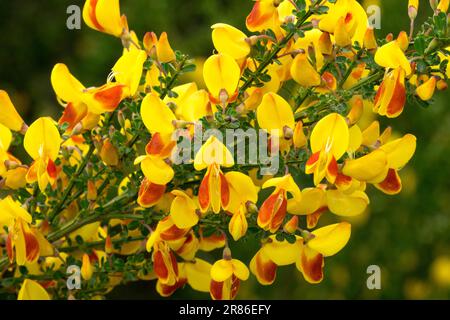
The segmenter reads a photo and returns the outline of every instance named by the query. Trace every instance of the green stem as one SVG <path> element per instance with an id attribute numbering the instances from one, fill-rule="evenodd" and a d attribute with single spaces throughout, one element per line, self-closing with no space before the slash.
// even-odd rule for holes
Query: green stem
<path id="1" fill-rule="evenodd" d="M 239 96 L 241 96 L 246 90 L 252 86 L 254 82 L 258 77 L 273 61 L 277 56 L 280 51 L 285 47 L 294 36 L 296 34 L 296 30 L 299 29 L 312 14 L 310 9 L 301 19 L 299 19 L 295 27 L 295 30 L 289 32 L 280 42 L 275 45 L 273 50 L 263 62 L 259 65 L 257 69 L 244 83 L 240 89 Z"/>
<path id="2" fill-rule="evenodd" d="M 80 165 L 76 173 L 72 176 L 68 186 L 67 187 L 64 192 L 61 199 L 58 204 L 57 204 L 49 215 L 49 222 L 53 222 L 60 212 L 71 193 L 74 187 L 79 176 L 82 174 L 95 150 L 95 148 L 93 144 L 90 145 L 90 146 L 87 154 Z"/>

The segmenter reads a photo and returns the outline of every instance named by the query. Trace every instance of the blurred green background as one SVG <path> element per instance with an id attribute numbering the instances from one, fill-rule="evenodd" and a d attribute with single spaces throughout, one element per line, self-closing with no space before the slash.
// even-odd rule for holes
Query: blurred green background
<path id="1" fill-rule="evenodd" d="M 325 260 L 325 280 L 319 285 L 307 284 L 293 266 L 280 268 L 275 286 L 261 287 L 254 277 L 242 285 L 238 298 L 260 299 L 345 299 L 448 299 L 450 295 L 450 114 L 447 107 L 450 96 L 448 92 L 438 94 L 432 107 L 425 110 L 415 106 L 407 106 L 402 117 L 391 121 L 382 120 L 383 127 L 392 124 L 397 134 L 412 133 L 418 137 L 418 148 L 414 159 L 400 174 L 404 183 L 402 195 L 390 197 L 370 188 L 369 193 L 371 200 L 370 211 L 353 221 L 354 225 L 351 240 L 346 248 L 334 257 Z M 89 29 L 83 23 L 81 31 L 66 29 L 67 7 L 73 3 L 82 7 L 84 0 L 19 0 L 15 1 L 0 1 L 0 88 L 8 91 L 18 109 L 29 122 L 41 115 L 57 115 L 60 111 L 50 84 L 50 72 L 55 63 L 64 62 L 86 86 L 103 84 L 112 66 L 121 53 L 121 41 Z M 121 0 L 122 13 L 126 13 L 131 28 L 141 37 L 147 31 L 167 31 L 173 47 L 196 57 L 205 57 L 213 52 L 210 36 L 210 26 L 217 22 L 229 23 L 245 30 L 245 17 L 250 11 L 253 3 L 249 0 Z M 371 4 L 378 4 L 382 7 L 380 37 L 390 32 L 397 33 L 408 26 L 407 0 L 361 1 L 365 7 Z M 152 282 L 133 284 L 115 289 L 109 298 L 131 298 L 150 299 L 158 297 Z M 380 265 L 382 273 L 382 290 L 368 290 L 366 285 L 368 265 Z M 256 250 L 256 243 L 233 249 L 234 256 L 249 260 Z M 198 294 L 187 288 L 175 294 L 173 298 L 208 298 L 208 294 Z M 419 23 L 431 14 L 427 0 L 420 0 Z"/>

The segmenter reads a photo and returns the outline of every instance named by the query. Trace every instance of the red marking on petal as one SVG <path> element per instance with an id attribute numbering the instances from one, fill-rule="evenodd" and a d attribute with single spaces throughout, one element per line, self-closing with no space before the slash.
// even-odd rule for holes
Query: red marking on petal
<path id="1" fill-rule="evenodd" d="M 166 280 L 169 276 L 169 271 L 164 261 L 163 253 L 159 250 L 154 253 L 153 258 L 153 266 L 155 273 L 159 279 Z"/>
<path id="2" fill-rule="evenodd" d="M 58 123 L 61 125 L 65 123 L 69 123 L 69 127 L 66 129 L 69 130 L 69 131 L 73 129 L 75 125 L 79 123 L 87 114 L 87 107 L 83 104 L 78 105 L 77 107 L 72 103 L 68 103 L 65 109 L 61 118 L 60 118 Z"/>
<path id="3" fill-rule="evenodd" d="M 305 250 L 312 250 L 308 248 L 304 248 L 301 255 L 301 260 L 302 270 L 305 277 L 309 282 L 316 283 L 320 282 L 323 278 L 323 270 L 324 260 L 322 255 L 318 253 L 316 255 L 308 257 L 305 253 Z"/>
<path id="4" fill-rule="evenodd" d="M 14 255 L 13 244 L 12 239 L 11 232 L 9 232 L 7 237 L 6 244 L 6 248 L 8 257 L 10 262 L 12 263 L 14 260 Z"/>
<path id="5" fill-rule="evenodd" d="M 210 203 L 209 186 L 209 179 L 210 175 L 209 170 L 208 171 L 205 175 L 199 187 L 198 200 L 202 211 L 206 211 L 208 208 Z"/>
<path id="6" fill-rule="evenodd" d="M 258 275 L 259 278 L 266 284 L 271 284 L 275 281 L 277 268 L 277 265 L 270 260 L 268 260 L 264 261 L 262 255 L 258 254 L 256 256 L 256 271 Z"/>
<path id="7" fill-rule="evenodd" d="M 55 179 L 56 179 L 58 174 L 56 165 L 55 164 L 51 159 L 49 159 L 47 165 L 47 172 L 50 178 L 54 180 Z"/>
<path id="8" fill-rule="evenodd" d="M 327 172 L 328 170 L 329 177 L 328 177 L 331 183 L 334 183 L 338 175 L 338 171 L 339 171 L 338 165 L 336 160 L 333 155 L 328 165 Z"/>
<path id="9" fill-rule="evenodd" d="M 254 5 L 249 15 L 247 16 L 246 21 L 247 26 L 251 28 L 257 28 L 265 23 L 268 19 L 272 18 L 273 12 L 267 11 L 269 12 L 263 12 L 260 1 L 257 1 Z"/>
<path id="10" fill-rule="evenodd" d="M 259 211 L 258 216 L 258 225 L 265 230 L 270 229 L 271 232 L 275 232 L 280 226 L 284 219 L 286 215 L 287 205 L 287 201 L 285 197 L 282 193 L 284 193 L 284 190 L 281 190 L 276 193 L 274 193 L 267 198 L 262 205 Z"/>
<path id="11" fill-rule="evenodd" d="M 39 256 L 40 249 L 38 240 L 32 232 L 26 231 L 24 230 L 23 232 L 25 240 L 26 250 L 26 258 L 28 262 L 34 262 Z"/>
<path id="12" fill-rule="evenodd" d="M 220 178 L 221 196 L 221 203 L 223 207 L 225 207 L 229 204 L 230 198 L 230 191 L 228 183 L 223 173 L 221 171 L 219 174 Z"/>
<path id="13" fill-rule="evenodd" d="M 351 184 L 352 182 L 352 178 L 341 173 L 338 173 L 337 177 L 336 178 L 335 184 L 338 186 L 347 186 Z"/>
<path id="14" fill-rule="evenodd" d="M 240 280 L 233 274 L 231 281 L 231 286 L 230 295 L 229 299 L 233 300 L 236 298 L 240 285 Z"/>
<path id="15" fill-rule="evenodd" d="M 396 170 L 394 169 L 389 169 L 388 173 L 384 181 L 378 184 L 377 186 L 384 192 L 391 195 L 398 194 L 401 190 L 402 188 L 401 181 Z"/>
<path id="16" fill-rule="evenodd" d="M 315 153 L 308 159 L 307 163 L 306 161 L 306 166 L 314 166 L 312 165 L 316 164 L 320 157 L 320 151 L 319 151 Z"/>
<path id="17" fill-rule="evenodd" d="M 160 133 L 155 133 L 149 143 L 147 144 L 146 149 L 146 153 L 149 155 L 159 155 L 164 148 L 164 144 L 165 145 Z"/>
<path id="18" fill-rule="evenodd" d="M 224 283 L 222 282 L 217 282 L 213 280 L 211 280 L 210 287 L 210 294 L 213 300 L 222 300 L 223 298 L 223 287 Z"/>
<path id="19" fill-rule="evenodd" d="M 138 204 L 145 208 L 148 208 L 154 205 L 162 198 L 165 193 L 166 189 L 166 185 L 160 185 L 151 183 L 147 178 L 143 178 L 145 179 L 142 181 L 138 196 Z"/>
<path id="20" fill-rule="evenodd" d="M 396 82 L 393 93 L 392 97 L 387 107 L 386 114 L 389 116 L 396 116 L 400 114 L 402 112 L 406 102 L 406 89 L 404 85 L 403 81 L 400 77 L 403 75 L 399 75 Z"/>
<path id="21" fill-rule="evenodd" d="M 89 16 L 93 25 L 96 26 L 94 27 L 100 31 L 103 31 L 104 29 L 100 24 L 97 19 L 96 14 L 96 8 L 98 1 L 99 0 L 89 0 L 90 4 L 89 5 Z"/>
<path id="22" fill-rule="evenodd" d="M 107 111 L 111 112 L 115 110 L 121 102 L 123 93 L 123 85 L 117 85 L 115 86 L 100 90 L 94 94 L 94 99 L 98 101 L 102 106 L 105 111 Z"/>

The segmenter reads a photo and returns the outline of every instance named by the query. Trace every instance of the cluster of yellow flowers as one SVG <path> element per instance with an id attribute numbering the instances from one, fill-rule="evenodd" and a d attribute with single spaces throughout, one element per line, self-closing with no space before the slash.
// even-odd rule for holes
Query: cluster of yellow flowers
<path id="1" fill-rule="evenodd" d="M 447 70 L 423 68 L 423 61 L 430 55 L 438 56 L 442 65 L 447 60 L 446 41 L 436 38 L 424 48 L 405 32 L 378 41 L 368 24 L 366 12 L 356 0 L 256 0 L 246 22 L 250 36 L 230 25 L 219 23 L 212 26 L 212 40 L 217 53 L 207 59 L 203 67 L 204 90 L 192 82 L 176 86 L 179 74 L 190 71 L 189 58 L 172 49 L 167 34 L 146 33 L 142 41 L 129 29 L 126 17 L 120 15 L 119 0 L 87 0 L 83 10 L 84 21 L 91 28 L 121 39 L 124 48 L 105 85 L 87 88 L 73 76 L 65 64 L 56 64 L 51 75 L 51 84 L 64 111 L 58 122 L 50 118 L 40 118 L 28 127 L 16 111 L 7 93 L 0 90 L 0 173 L 3 198 L 0 202 L 0 280 L 3 286 L 17 290 L 19 299 L 39 299 L 68 297 L 91 298 L 106 293 L 123 281 L 157 279 L 157 291 L 165 297 L 187 284 L 196 290 L 209 293 L 213 299 L 234 299 L 242 281 L 246 281 L 252 273 L 263 286 L 275 282 L 277 267 L 295 264 L 307 282 L 317 283 L 323 280 L 324 259 L 339 252 L 349 241 L 352 225 L 340 219 L 364 213 L 369 203 L 366 188 L 369 183 L 388 195 L 398 194 L 402 188 L 399 172 L 414 155 L 417 139 L 412 133 L 392 140 L 390 127 L 381 132 L 378 120 L 363 129 L 359 122 L 366 106 L 372 106 L 373 112 L 392 119 L 403 112 L 407 98 L 429 102 L 436 89 L 446 89 Z M 258 172 L 260 165 L 240 165 L 219 137 L 213 135 L 204 141 L 189 164 L 175 165 L 173 157 L 178 141 L 173 139 L 175 133 L 194 142 L 194 126 L 199 123 L 219 130 L 227 128 L 257 128 L 265 131 L 271 144 L 278 142 L 283 168 L 271 176 L 261 177 Z M 231 248 L 251 234 L 262 244 L 252 259 L 239 260 L 232 257 Z M 89 288 L 90 296 L 68 288 L 60 275 L 71 265 L 80 265 L 84 289 Z M 20 141 L 22 134 L 24 149 L 33 160 L 31 165 L 23 164 L 8 151 L 12 141 Z M 339 216 L 338 223 L 317 228 L 320 219 L 327 211 Z M 199 252 L 210 252 L 218 249 L 224 250 L 222 260 L 207 262 Z M 448 0 L 435 3 L 435 16 L 447 18 Z M 409 15 L 413 23 L 418 9 L 418 0 L 409 2 Z M 282 94 L 280 89 L 288 85 L 300 94 Z M 309 176 L 312 183 L 299 186 Z"/>

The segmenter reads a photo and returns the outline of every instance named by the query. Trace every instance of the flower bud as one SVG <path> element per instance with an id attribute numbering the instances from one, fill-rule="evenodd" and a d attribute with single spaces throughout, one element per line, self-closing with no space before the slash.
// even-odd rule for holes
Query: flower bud
<path id="1" fill-rule="evenodd" d="M 323 32 L 319 39 L 319 48 L 320 52 L 324 55 L 331 55 L 333 51 L 333 46 L 330 35 L 328 32 Z"/>
<path id="2" fill-rule="evenodd" d="M 362 115 L 364 110 L 364 106 L 362 97 L 359 95 L 353 97 L 352 98 L 349 102 L 349 105 L 351 109 L 347 117 L 348 120 L 350 125 L 353 125 L 358 122 Z"/>
<path id="3" fill-rule="evenodd" d="M 433 11 L 435 11 L 437 9 L 438 5 L 438 0 L 429 0 L 430 5 Z"/>
<path id="4" fill-rule="evenodd" d="M 369 50 L 373 50 L 377 48 L 378 46 L 374 31 L 375 30 L 371 27 L 367 28 L 364 38 L 364 48 L 368 49 Z"/>
<path id="5" fill-rule="evenodd" d="M 302 121 L 298 121 L 294 130 L 293 142 L 295 147 L 297 148 L 301 148 L 305 146 L 307 143 L 307 139 L 304 133 L 303 129 L 303 125 Z"/>
<path id="6" fill-rule="evenodd" d="M 294 234 L 296 231 L 297 230 L 299 221 L 298 216 L 293 216 L 284 226 L 284 231 L 287 233 Z"/>
<path id="7" fill-rule="evenodd" d="M 283 136 L 285 140 L 291 140 L 293 138 L 294 134 L 294 133 L 293 129 L 287 126 L 284 126 L 283 129 Z"/>
<path id="8" fill-rule="evenodd" d="M 93 268 L 91 263 L 90 258 L 88 254 L 84 254 L 82 260 L 81 275 L 83 279 L 87 281 L 91 279 L 93 274 Z"/>
<path id="9" fill-rule="evenodd" d="M 90 201 L 95 201 L 97 198 L 97 189 L 95 183 L 91 180 L 89 180 L 87 186 L 87 199 Z"/>
<path id="10" fill-rule="evenodd" d="M 437 79 L 433 75 L 430 79 L 418 87 L 416 89 L 416 93 L 423 101 L 427 101 L 431 99 L 433 97 L 436 87 Z"/>
<path id="11" fill-rule="evenodd" d="M 223 259 L 226 260 L 231 260 L 232 258 L 232 256 L 230 248 L 227 245 L 223 251 Z"/>
<path id="12" fill-rule="evenodd" d="M 106 139 L 102 147 L 100 152 L 100 156 L 102 160 L 106 165 L 111 166 L 117 166 L 119 163 L 119 155 L 117 150 L 110 141 L 109 139 Z"/>
<path id="13" fill-rule="evenodd" d="M 399 46 L 402 50 L 404 52 L 408 49 L 409 45 L 409 39 L 407 34 L 405 31 L 401 31 L 399 34 L 399 35 L 396 40 Z"/>
<path id="14" fill-rule="evenodd" d="M 417 0 L 409 0 L 408 9 L 408 14 L 411 20 L 415 20 L 415 19 L 417 16 L 418 9 L 419 5 L 419 1 Z"/>
<path id="15" fill-rule="evenodd" d="M 113 251 L 113 245 L 111 237 L 108 235 L 105 240 L 105 251 L 107 254 L 111 254 Z"/>
<path id="16" fill-rule="evenodd" d="M 248 213 L 251 214 L 256 214 L 260 211 L 259 210 L 255 203 L 251 202 L 252 201 L 247 201 L 246 204 L 246 208 Z"/>
<path id="17" fill-rule="evenodd" d="M 448 85 L 446 81 L 442 79 L 441 79 L 437 82 L 436 86 L 439 91 L 442 91 L 447 89 L 448 87 Z"/>

